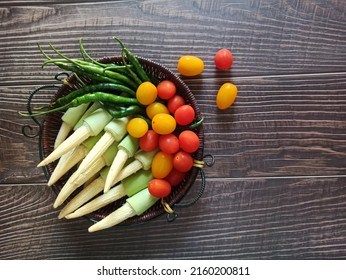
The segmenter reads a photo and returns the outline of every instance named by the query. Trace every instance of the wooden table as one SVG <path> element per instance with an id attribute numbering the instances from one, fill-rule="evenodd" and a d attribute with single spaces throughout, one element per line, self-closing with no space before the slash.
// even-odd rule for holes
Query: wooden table
<path id="1" fill-rule="evenodd" d="M 346 257 L 346 160 L 346 1 L 336 0 L 281 0 L 207 1 L 203 0 L 141 1 L 84 1 L 52 0 L 48 1 L 18 0 L 0 2 L 0 70 L 0 259 L 330 259 Z M 91 234 L 86 231 L 91 224 L 87 219 L 61 220 L 57 218 L 59 210 L 52 207 L 56 195 L 47 185 L 42 169 L 35 167 L 39 161 L 38 137 L 28 138 L 22 134 L 22 125 L 31 125 L 37 129 L 31 120 L 17 115 L 17 110 L 25 110 L 29 93 L 39 86 L 57 82 L 53 78 L 58 70 L 54 67 L 40 68 L 44 59 L 38 51 L 37 42 L 47 46 L 49 41 L 69 56 L 77 58 L 79 37 L 84 38 L 86 48 L 94 58 L 119 54 L 120 48 L 112 39 L 113 34 L 119 36 L 135 54 L 162 63 L 176 73 L 176 62 L 182 54 L 197 55 L 205 61 L 205 72 L 198 78 L 182 78 L 194 93 L 204 117 L 205 139 L 204 153 L 215 156 L 215 166 L 204 168 L 206 179 L 205 192 L 196 204 L 190 207 L 176 209 L 178 216 L 174 222 L 168 223 L 165 214 L 145 224 L 117 227 Z M 234 105 L 222 112 L 215 107 L 215 96 L 221 84 L 230 81 L 238 86 L 238 96 Z M 233 51 L 234 63 L 231 71 L 219 71 L 215 69 L 213 59 L 215 52 L 223 46 Z M 202 182 L 200 176 L 184 201 L 195 198 Z M 42 94 L 42 102 L 49 100 L 50 96 Z"/>

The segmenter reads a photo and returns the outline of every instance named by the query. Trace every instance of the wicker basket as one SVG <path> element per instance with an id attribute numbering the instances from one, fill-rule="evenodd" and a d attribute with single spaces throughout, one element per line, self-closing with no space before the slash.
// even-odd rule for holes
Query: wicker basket
<path id="1" fill-rule="evenodd" d="M 191 105 L 195 110 L 196 114 L 195 121 L 201 120 L 201 113 L 195 98 L 185 83 L 180 78 L 167 68 L 159 64 L 147 59 L 138 57 L 138 58 L 146 72 L 158 80 L 158 81 L 166 79 L 170 80 L 175 83 L 177 89 L 177 93 L 185 99 L 186 103 Z M 45 116 L 42 127 L 40 143 L 41 155 L 42 159 L 48 156 L 53 150 L 54 142 L 59 129 L 61 125 L 61 113 L 54 113 Z M 168 205 L 173 208 L 175 204 L 179 202 L 183 198 L 194 183 L 198 172 L 198 167 L 193 167 L 188 173 L 183 181 L 179 185 L 172 188 L 172 193 L 165 200 Z M 156 204 L 143 214 L 126 220 L 123 224 L 130 224 L 147 221 L 160 215 L 165 212 L 160 200 Z M 88 215 L 87 218 L 94 222 L 97 222 L 121 206 L 125 202 L 125 197 L 95 212 Z M 199 135 L 201 146 L 193 155 L 194 159 L 202 161 L 204 144 L 203 125 L 200 125 L 195 132 Z M 54 190 L 57 194 L 61 189 L 69 177 L 75 169 L 73 169 L 52 186 Z M 72 89 L 66 85 L 62 85 L 52 99 L 52 101 L 68 93 Z M 99 60 L 103 63 L 111 63 L 122 64 L 122 57 L 106 57 Z M 48 178 L 51 175 L 56 165 L 56 161 L 46 166 L 46 174 Z M 77 83 L 72 75 L 68 79 L 68 83 Z M 72 196 L 79 192 L 77 191 Z"/>

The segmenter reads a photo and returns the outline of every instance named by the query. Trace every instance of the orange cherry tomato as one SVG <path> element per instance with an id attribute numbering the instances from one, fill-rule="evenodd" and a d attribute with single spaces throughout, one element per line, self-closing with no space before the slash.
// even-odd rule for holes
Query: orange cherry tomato
<path id="1" fill-rule="evenodd" d="M 152 129 L 157 133 L 161 135 L 168 134 L 172 133 L 175 129 L 176 127 L 176 122 L 174 118 L 174 117 L 169 114 L 165 113 L 159 113 L 154 116 L 152 120 Z"/>
<path id="2" fill-rule="evenodd" d="M 230 83 L 226 83 L 222 85 L 218 91 L 216 98 L 216 102 L 218 109 L 223 110 L 229 108 L 234 102 L 237 96 L 237 88 L 234 84 Z"/>
<path id="3" fill-rule="evenodd" d="M 168 109 L 163 103 L 159 102 L 154 102 L 152 103 L 146 107 L 146 112 L 147 116 L 151 119 L 153 119 L 154 116 L 159 113 L 167 113 L 168 115 L 169 111 Z"/>
<path id="4" fill-rule="evenodd" d="M 187 56 L 183 56 L 178 60 L 177 69 L 180 74 L 184 76 L 196 76 L 202 73 L 204 69 L 204 64 L 203 60 L 195 56 L 189 55 L 185 55 Z"/>
<path id="5" fill-rule="evenodd" d="M 173 155 L 171 154 L 166 153 L 162 151 L 159 151 L 154 157 L 152 161 L 152 173 L 154 178 L 162 179 L 163 178 L 167 176 L 171 171 L 173 167 Z"/>
<path id="6" fill-rule="evenodd" d="M 136 97 L 139 103 L 140 103 L 143 105 L 148 105 L 154 102 L 157 97 L 157 89 L 155 85 L 150 82 L 143 82 L 143 83 L 139 85 L 136 91 Z"/>
<path id="7" fill-rule="evenodd" d="M 127 131 L 132 137 L 136 138 L 140 138 L 146 134 L 149 128 L 149 127 L 146 121 L 143 119 L 139 117 L 137 117 L 130 120 L 127 125 Z"/>

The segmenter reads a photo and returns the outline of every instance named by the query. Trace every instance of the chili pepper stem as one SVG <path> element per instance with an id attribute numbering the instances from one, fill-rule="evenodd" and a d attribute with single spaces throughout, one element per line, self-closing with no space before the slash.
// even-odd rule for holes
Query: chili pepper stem
<path id="1" fill-rule="evenodd" d="M 71 104 L 66 104 L 66 105 L 51 109 L 47 111 L 40 112 L 34 113 L 30 113 L 32 114 L 28 113 L 18 112 L 18 114 L 24 117 L 35 117 L 44 115 L 52 113 L 61 111 L 69 107 L 70 105 Z"/>

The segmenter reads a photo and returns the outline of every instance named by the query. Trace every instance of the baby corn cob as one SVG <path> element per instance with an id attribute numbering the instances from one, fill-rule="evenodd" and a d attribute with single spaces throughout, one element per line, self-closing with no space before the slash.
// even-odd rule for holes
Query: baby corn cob
<path id="1" fill-rule="evenodd" d="M 151 170 L 143 170 L 143 169 L 126 178 L 119 184 L 114 187 L 107 192 L 97 197 L 90 201 L 74 212 L 66 216 L 67 219 L 80 217 L 95 211 L 111 203 L 116 201 L 126 195 L 130 197 L 143 189 L 147 187 L 149 182 L 153 177 Z M 78 197 L 81 193 L 77 195 Z"/>
<path id="2" fill-rule="evenodd" d="M 112 118 L 109 113 L 101 108 L 100 108 L 95 111 L 88 117 L 84 121 L 82 126 L 81 126 L 70 136 L 54 150 L 51 154 L 38 164 L 39 167 L 46 165 L 54 161 L 70 150 L 74 148 L 80 144 L 88 138 L 88 137 L 98 135 L 108 123 Z"/>
<path id="3" fill-rule="evenodd" d="M 117 119 L 112 119 L 105 127 L 103 136 L 99 140 L 94 146 L 85 158 L 81 163 L 77 171 L 76 175 L 81 173 L 92 165 L 108 148 L 113 142 L 118 142 L 124 137 L 127 132 L 126 129 L 126 125 L 128 121 L 127 117 Z"/>
<path id="4" fill-rule="evenodd" d="M 48 182 L 48 186 L 50 186 L 55 183 L 66 173 L 77 164 L 84 158 L 85 158 L 88 153 L 95 144 L 100 138 L 102 135 L 102 133 L 100 133 L 96 136 L 90 137 L 80 145 L 65 154 L 60 158 L 58 163 L 50 177 L 49 181 Z"/>
<path id="5" fill-rule="evenodd" d="M 100 108 L 101 108 L 101 104 L 98 102 L 94 102 L 85 112 L 79 120 L 75 125 L 73 128 L 73 130 L 75 130 L 79 128 L 79 127 L 83 125 L 84 120 L 89 116 L 95 111 Z"/>
<path id="6" fill-rule="evenodd" d="M 139 146 L 138 141 L 138 139 L 131 136 L 132 135 L 128 135 L 119 143 L 118 148 L 118 152 L 111 165 L 105 184 L 104 192 L 106 193 L 111 187 L 112 183 L 119 173 L 129 158 L 133 157 Z"/>
<path id="7" fill-rule="evenodd" d="M 62 123 L 57 136 L 55 140 L 54 147 L 55 150 L 67 137 L 72 130 L 73 128 L 88 108 L 89 104 L 90 103 L 86 103 L 80 105 L 76 107 L 69 108 L 63 115 L 61 119 Z"/>
<path id="8" fill-rule="evenodd" d="M 151 165 L 153 158 L 158 151 L 157 149 L 154 150 L 149 152 L 141 151 L 134 155 L 135 160 L 134 160 L 124 167 L 118 174 L 111 183 L 112 186 L 131 175 L 135 173 L 141 169 L 148 170 L 151 168 Z"/>
<path id="9" fill-rule="evenodd" d="M 107 175 L 109 171 L 109 167 L 107 166 L 101 170 L 99 176 L 86 186 L 75 196 L 68 202 L 60 212 L 58 218 L 60 219 L 71 213 L 87 202 L 93 198 L 98 194 L 104 189 L 105 178 Z"/>
<path id="10" fill-rule="evenodd" d="M 113 143 L 101 157 L 88 169 L 83 172 L 77 176 L 73 173 L 61 190 L 58 195 L 53 206 L 55 208 L 59 207 L 73 192 L 91 178 L 100 171 L 103 167 L 108 166 L 111 164 L 117 152 L 117 143 Z"/>
<path id="11" fill-rule="evenodd" d="M 127 219 L 137 215 L 141 215 L 143 213 L 147 210 L 157 202 L 159 198 L 152 196 L 149 192 L 147 187 L 139 192 L 132 196 L 127 199 L 124 205 L 119 208 L 100 221 L 89 227 L 88 231 L 93 232 L 109 228 L 118 224 L 126 220 Z"/>

